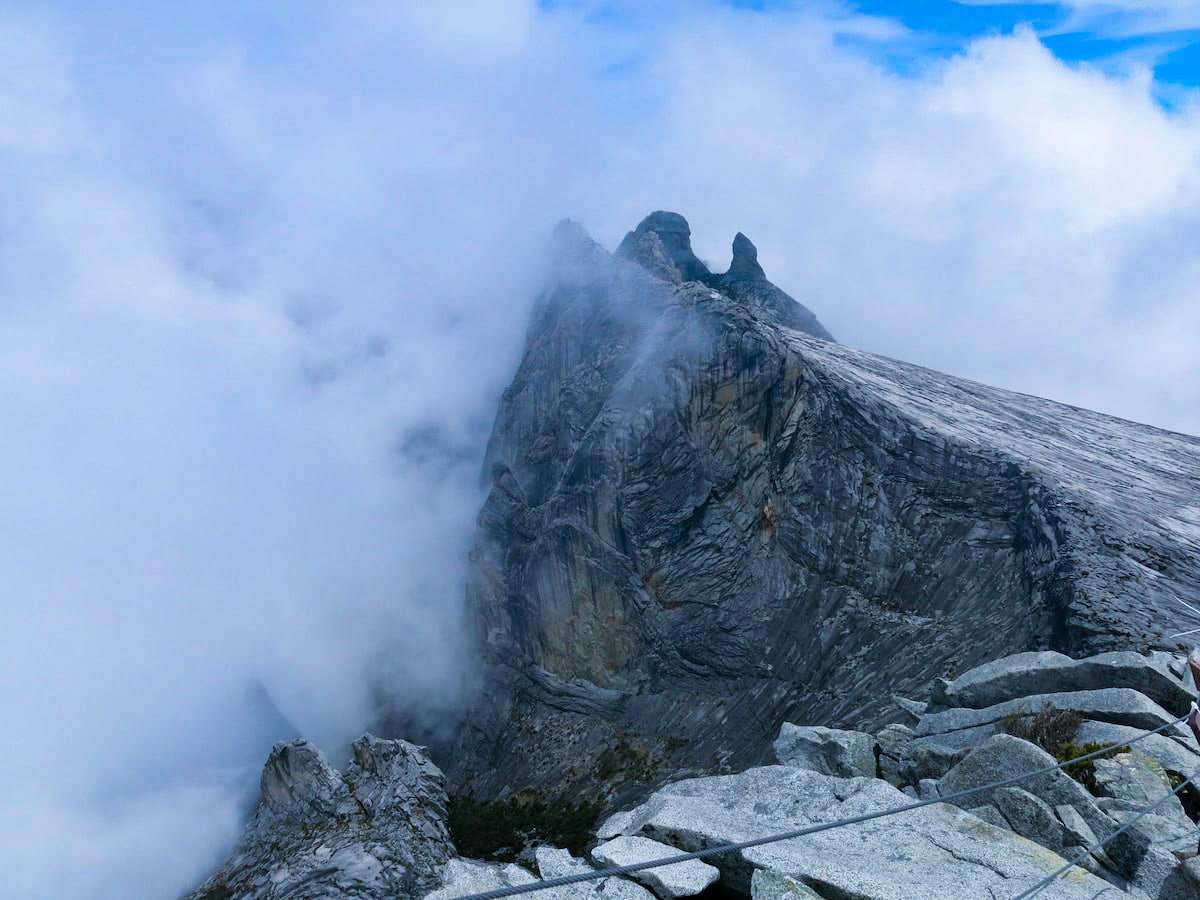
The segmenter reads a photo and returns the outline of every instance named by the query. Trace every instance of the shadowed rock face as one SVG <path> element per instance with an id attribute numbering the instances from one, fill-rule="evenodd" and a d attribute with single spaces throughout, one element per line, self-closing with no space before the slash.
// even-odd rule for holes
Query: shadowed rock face
<path id="1" fill-rule="evenodd" d="M 618 797 L 670 775 L 727 771 L 763 761 L 783 721 L 864 728 L 882 721 L 892 693 L 923 695 L 932 679 L 1020 650 L 1051 649 L 1072 655 L 1167 645 L 1163 635 L 1187 626 L 1173 597 L 1200 603 L 1200 440 L 953 378 L 833 344 L 813 315 L 764 278 L 751 243 L 739 235 L 730 272 L 714 276 L 691 254 L 686 222 L 674 214 L 654 213 L 610 257 L 576 228 L 559 229 L 559 264 L 533 315 L 523 360 L 501 402 L 484 469 L 492 484 L 472 547 L 468 602 L 484 661 L 480 702 L 468 714 L 448 772 L 456 788 L 485 799 L 528 787 L 567 797 L 594 796 L 599 786 L 622 785 Z"/>

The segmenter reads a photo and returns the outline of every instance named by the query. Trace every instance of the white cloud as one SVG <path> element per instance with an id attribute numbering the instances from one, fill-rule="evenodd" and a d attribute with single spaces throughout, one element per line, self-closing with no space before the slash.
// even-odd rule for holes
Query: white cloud
<path id="1" fill-rule="evenodd" d="M 455 678 L 462 565 L 478 501 L 474 472 L 498 391 L 516 362 L 543 235 L 560 215 L 577 216 L 610 246 L 648 210 L 674 207 L 691 219 L 699 253 L 722 267 L 735 229 L 753 237 L 769 275 L 815 310 L 844 341 L 973 377 L 1186 430 L 1200 432 L 1195 243 L 1200 129 L 1195 110 L 1164 114 L 1144 74 L 1121 79 L 1061 65 L 1029 34 L 989 40 L 916 78 L 900 78 L 839 47 L 837 33 L 877 34 L 879 25 L 838 12 L 753 14 L 686 5 L 606 17 L 585 5 L 555 12 L 489 3 L 410 15 L 382 5 L 267 15 L 262 40 L 231 27 L 187 30 L 113 59 L 125 22 L 0 13 L 0 119 L 0 466 L 0 674 L 6 698 L 0 839 L 20 852 L 9 876 L 22 896 L 172 896 L 194 882 L 227 842 L 272 730 L 246 690 L 259 681 L 296 726 L 334 750 L 371 719 L 367 671 L 386 671 L 401 696 L 448 692 Z"/>
<path id="2" fill-rule="evenodd" d="M 1200 10 L 1193 0 L 1063 0 L 1057 4 L 1067 12 L 1065 20 L 1054 28 L 1056 32 L 1095 32 L 1098 36 L 1115 38 L 1158 34 L 1166 32 L 1200 28 Z M 965 5 L 985 6 L 1028 5 L 1028 0 L 957 0 Z"/>

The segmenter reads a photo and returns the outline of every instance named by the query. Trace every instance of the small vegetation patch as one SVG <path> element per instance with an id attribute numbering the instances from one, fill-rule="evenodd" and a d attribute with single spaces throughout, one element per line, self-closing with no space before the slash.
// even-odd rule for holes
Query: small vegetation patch
<path id="1" fill-rule="evenodd" d="M 656 777 L 660 767 L 658 762 L 647 749 L 636 746 L 625 738 L 620 738 L 601 753 L 596 762 L 596 776 L 604 781 L 609 782 L 616 780 L 648 783 Z"/>
<path id="2" fill-rule="evenodd" d="M 997 724 L 999 730 L 1037 745 L 1061 760 L 1058 749 L 1063 745 L 1072 741 L 1083 722 L 1082 716 L 1074 711 L 1058 709 L 1048 703 L 1041 711 L 1032 715 L 1014 714 L 1003 718 Z"/>
<path id="3" fill-rule="evenodd" d="M 1057 709 L 1048 703 L 1040 712 L 1030 715 L 1016 714 L 1004 717 L 997 724 L 998 730 L 1038 745 L 1052 755 L 1060 763 L 1103 750 L 1109 745 L 1093 742 L 1078 744 L 1073 740 L 1084 718 L 1074 711 Z M 1130 750 L 1129 746 L 1113 747 L 1098 757 L 1064 766 L 1063 771 L 1095 793 L 1095 785 L 1094 759 L 1107 758 Z"/>
<path id="4" fill-rule="evenodd" d="M 1181 791 L 1178 795 L 1186 814 L 1195 822 L 1200 822 L 1200 791 L 1194 781 Z M 1165 770 L 1172 789 L 1179 789 L 1188 779 L 1185 775 L 1176 771 Z"/>
<path id="5" fill-rule="evenodd" d="M 448 825 L 457 850 L 462 857 L 507 862 L 513 862 L 525 848 L 545 844 L 568 849 L 576 856 L 582 856 L 591 840 L 596 820 L 604 808 L 600 801 L 577 803 L 547 802 L 531 791 L 503 801 L 483 803 L 459 797 L 449 799 Z"/>

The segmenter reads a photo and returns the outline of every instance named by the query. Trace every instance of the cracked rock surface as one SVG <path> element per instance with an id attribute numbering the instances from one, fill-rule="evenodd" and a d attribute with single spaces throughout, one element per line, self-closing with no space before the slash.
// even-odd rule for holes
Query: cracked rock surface
<path id="1" fill-rule="evenodd" d="M 803 885 L 786 891 L 793 896 L 852 897 L 873 900 L 919 900 L 952 897 L 970 900 L 1007 898 L 1034 884 L 1065 862 L 1052 851 L 946 804 L 936 804 L 914 811 L 750 849 L 711 860 L 721 871 L 723 885 L 740 894 L 766 894 L 761 869 Z M 676 783 L 657 792 L 619 821 L 623 833 L 644 835 L 688 851 L 755 838 L 902 805 L 910 800 L 902 793 L 879 779 L 841 779 L 791 767 L 771 766 L 751 769 L 737 775 L 704 777 Z M 1042 894 L 1049 898 L 1119 898 L 1127 894 L 1095 875 L 1077 870 Z M 771 878 L 777 889 L 784 882 Z"/>
<path id="2" fill-rule="evenodd" d="M 631 873 L 630 877 L 651 887 L 658 897 L 667 900 L 699 894 L 710 885 L 719 879 L 719 871 L 701 860 L 690 860 L 685 862 L 643 870 Z M 678 853 L 675 848 L 640 836 L 621 836 L 593 848 L 592 857 L 601 866 L 624 866 L 664 859 Z"/>

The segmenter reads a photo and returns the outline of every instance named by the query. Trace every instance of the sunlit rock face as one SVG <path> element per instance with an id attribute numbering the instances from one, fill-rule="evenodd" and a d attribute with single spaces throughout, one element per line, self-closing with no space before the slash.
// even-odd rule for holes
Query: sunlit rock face
<path id="1" fill-rule="evenodd" d="M 730 771 L 767 759 L 782 721 L 864 728 L 882 723 L 893 692 L 922 697 L 931 680 L 1016 651 L 1053 649 L 1075 656 L 1115 649 L 1167 648 L 1189 620 L 1179 600 L 1200 604 L 1200 440 L 961 380 L 838 345 L 813 314 L 767 280 L 751 242 L 739 234 L 730 271 L 715 276 L 691 253 L 688 223 L 674 213 L 651 214 L 611 256 L 569 222 L 556 233 L 557 259 L 549 285 L 537 303 L 520 366 L 500 405 L 484 468 L 491 485 L 472 548 L 468 603 L 483 661 L 479 701 L 467 714 L 448 772 L 455 788 L 484 799 L 527 788 L 578 798 L 614 784 L 631 793 L 673 774 Z"/>

